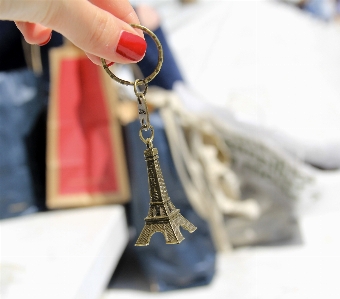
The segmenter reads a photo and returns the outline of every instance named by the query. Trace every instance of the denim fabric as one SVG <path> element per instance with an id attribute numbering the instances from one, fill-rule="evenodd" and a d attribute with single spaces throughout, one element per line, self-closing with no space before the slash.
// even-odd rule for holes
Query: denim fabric
<path id="1" fill-rule="evenodd" d="M 41 78 L 37 78 L 27 67 L 23 50 L 23 36 L 12 21 L 0 21 L 0 219 L 17 216 L 45 209 L 45 166 L 47 101 L 49 90 L 49 77 L 48 50 L 52 47 L 60 46 L 63 42 L 60 34 L 53 32 L 51 41 L 47 45 L 40 48 L 43 71 Z"/>
<path id="2" fill-rule="evenodd" d="M 40 183 L 33 180 L 39 175 L 35 172 L 33 175 L 32 167 L 37 168 L 38 159 L 44 160 L 44 150 L 40 150 L 42 157 L 36 155 L 39 150 L 38 148 L 44 143 L 45 133 L 43 129 L 37 136 L 38 121 L 42 114 L 46 109 L 46 104 L 47 96 L 44 95 L 39 88 L 39 79 L 30 71 L 26 69 L 22 69 L 8 72 L 0 72 L 0 184 L 0 219 L 17 216 L 37 211 L 40 204 L 37 197 L 37 187 L 42 189 L 39 196 L 44 196 L 44 177 Z M 41 172 L 45 172 L 44 161 L 39 168 Z"/>
<path id="3" fill-rule="evenodd" d="M 26 64 L 22 44 L 22 40 L 23 38 L 21 33 L 18 29 L 13 21 L 0 21 L 0 72 L 5 71 L 23 68 L 26 67 Z"/>
<path id="4" fill-rule="evenodd" d="M 180 210 L 182 215 L 196 226 L 197 230 L 192 234 L 181 228 L 185 240 L 178 245 L 167 245 L 163 236 L 160 232 L 153 235 L 149 245 L 145 247 L 133 247 L 132 249 L 138 260 L 150 283 L 160 291 L 164 291 L 204 285 L 208 284 L 212 279 L 215 272 L 215 262 L 216 254 L 207 223 L 198 216 L 189 203 L 174 165 L 160 115 L 156 112 L 152 114 L 150 119 L 155 131 L 154 147 L 158 147 L 160 164 L 169 196 L 176 207 Z M 140 126 L 139 121 L 135 121 L 124 128 L 128 164 L 132 197 L 128 212 L 130 225 L 134 227 L 139 235 L 144 225 L 144 219 L 148 213 L 150 197 L 149 195 L 146 163 L 144 157 L 145 144 L 137 137 Z"/>
<path id="5" fill-rule="evenodd" d="M 176 62 L 168 43 L 165 35 L 162 29 L 162 27 L 158 27 L 154 32 L 161 43 L 163 49 L 164 59 L 162 67 L 159 73 L 149 84 L 151 86 L 158 86 L 168 90 L 170 90 L 173 88 L 173 84 L 177 81 L 182 81 L 184 80 L 179 68 L 178 64 Z M 151 74 L 157 64 L 158 58 L 158 51 L 156 46 L 153 40 L 149 35 L 145 34 L 145 39 L 147 43 L 147 51 L 145 56 L 138 64 L 144 76 L 145 77 Z"/>

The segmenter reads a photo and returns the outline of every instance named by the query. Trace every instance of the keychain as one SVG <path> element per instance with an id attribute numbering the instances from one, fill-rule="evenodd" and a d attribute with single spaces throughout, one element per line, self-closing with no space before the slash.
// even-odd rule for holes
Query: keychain
<path id="1" fill-rule="evenodd" d="M 134 86 L 134 92 L 137 98 L 139 120 L 141 124 L 139 132 L 139 137 L 146 144 L 146 149 L 144 155 L 147 166 L 150 200 L 148 215 L 145 219 L 145 224 L 136 242 L 135 246 L 144 246 L 148 245 L 153 234 L 160 231 L 164 236 L 167 244 L 179 244 L 184 238 L 180 230 L 180 226 L 192 233 L 197 229 L 194 225 L 181 215 L 180 210 L 175 207 L 168 195 L 159 162 L 158 152 L 157 148 L 153 147 L 152 142 L 154 138 L 154 130 L 149 120 L 149 115 L 145 96 L 148 89 L 148 83 L 153 80 L 160 70 L 163 62 L 163 53 L 162 46 L 156 35 L 151 31 L 142 25 L 131 24 L 132 27 L 140 29 L 151 37 L 157 46 L 158 52 L 158 62 L 156 67 L 152 74 L 143 79 L 137 79 L 133 82 L 123 80 L 114 75 L 109 69 L 106 63 L 105 59 L 101 58 L 102 65 L 109 76 L 120 84 Z M 149 131 L 150 137 L 144 138 L 143 132 Z M 139 90 L 142 86 L 142 91 Z"/>

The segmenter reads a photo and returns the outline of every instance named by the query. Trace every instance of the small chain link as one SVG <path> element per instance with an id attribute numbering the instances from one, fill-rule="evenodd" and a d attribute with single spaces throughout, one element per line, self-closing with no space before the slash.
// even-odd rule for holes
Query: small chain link
<path id="1" fill-rule="evenodd" d="M 140 83 L 143 80 L 137 79 L 134 84 L 134 91 L 137 98 L 139 120 L 143 130 L 145 131 L 149 130 L 150 126 L 150 121 L 149 116 L 148 109 L 145 96 L 147 92 L 148 86 L 147 84 L 143 82 L 144 87 L 144 91 L 139 91 L 139 87 Z"/>
<path id="2" fill-rule="evenodd" d="M 154 138 L 154 131 L 153 126 L 149 125 L 151 126 L 147 129 L 150 130 L 151 134 L 151 136 L 146 138 L 144 138 L 143 134 L 143 130 L 144 130 L 146 129 L 142 126 L 139 131 L 139 136 L 142 141 L 148 146 L 146 147 L 152 147 L 152 142 Z"/>
<path id="3" fill-rule="evenodd" d="M 134 83 L 134 91 L 137 98 L 138 110 L 139 119 L 141 126 L 139 133 L 140 139 L 146 144 L 148 148 L 152 148 L 152 142 L 154 138 L 154 130 L 150 123 L 149 114 L 146 100 L 145 96 L 147 92 L 148 88 L 148 85 L 143 80 L 137 79 Z M 149 131 L 151 132 L 151 136 L 146 138 L 144 138 L 143 133 L 143 131 Z M 140 86 L 144 86 L 144 90 L 140 92 Z"/>

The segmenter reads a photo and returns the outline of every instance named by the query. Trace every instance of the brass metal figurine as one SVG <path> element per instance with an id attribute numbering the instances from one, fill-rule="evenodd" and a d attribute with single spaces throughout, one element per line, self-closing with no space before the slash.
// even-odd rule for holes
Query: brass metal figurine
<path id="1" fill-rule="evenodd" d="M 158 158 L 158 152 L 157 148 L 151 147 L 144 150 L 144 155 L 147 165 L 149 185 L 150 201 L 149 211 L 147 216 L 145 219 L 145 225 L 135 245 L 138 246 L 145 246 L 149 244 L 152 235 L 156 232 L 161 232 L 164 236 L 167 244 L 179 244 L 184 238 L 180 231 L 180 225 L 191 233 L 195 231 L 197 228 L 180 214 L 180 210 L 175 208 L 168 195 Z"/>
<path id="2" fill-rule="evenodd" d="M 160 231 L 164 236 L 167 244 L 179 244 L 184 238 L 180 230 L 180 226 L 192 233 L 197 229 L 194 225 L 181 215 L 180 210 L 175 207 L 169 197 L 160 166 L 157 148 L 153 147 L 154 131 L 149 121 L 149 115 L 145 96 L 148 88 L 148 84 L 159 72 L 161 68 L 163 60 L 163 52 L 161 44 L 155 34 L 144 26 L 132 24 L 132 27 L 141 29 L 151 37 L 156 44 L 158 51 L 158 62 L 155 71 L 143 80 L 139 79 L 133 82 L 120 79 L 111 72 L 107 65 L 105 60 L 101 59 L 102 65 L 111 78 L 120 83 L 126 85 L 133 85 L 138 104 L 138 111 L 141 127 L 139 131 L 139 135 L 142 141 L 146 144 L 147 148 L 144 152 L 144 156 L 146 161 L 147 167 L 149 188 L 150 200 L 148 215 L 145 219 L 145 224 L 136 242 L 135 246 L 144 246 L 148 245 L 153 234 Z M 150 131 L 151 136 L 145 139 L 142 131 Z M 139 91 L 139 87 L 144 87 L 143 91 Z"/>

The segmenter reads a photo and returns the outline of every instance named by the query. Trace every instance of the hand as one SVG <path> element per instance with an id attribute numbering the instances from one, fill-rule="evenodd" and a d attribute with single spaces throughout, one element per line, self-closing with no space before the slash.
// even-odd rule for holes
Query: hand
<path id="1" fill-rule="evenodd" d="M 129 63 L 141 60 L 145 54 L 146 46 L 141 30 L 135 30 L 129 24 L 139 24 L 139 20 L 129 1 L 125 0 L 10 0 L 0 0 L 0 19 L 14 21 L 28 43 L 41 45 L 47 43 L 50 39 L 52 30 L 59 32 L 80 48 L 84 50 L 90 59 L 96 64 L 100 64 L 99 56 L 110 62 Z"/>

